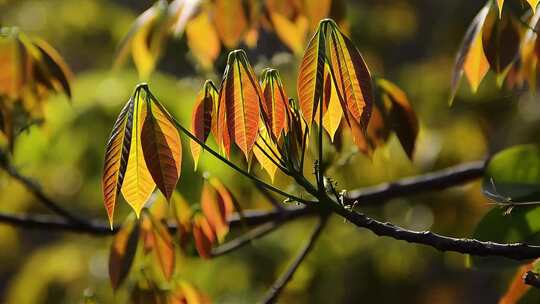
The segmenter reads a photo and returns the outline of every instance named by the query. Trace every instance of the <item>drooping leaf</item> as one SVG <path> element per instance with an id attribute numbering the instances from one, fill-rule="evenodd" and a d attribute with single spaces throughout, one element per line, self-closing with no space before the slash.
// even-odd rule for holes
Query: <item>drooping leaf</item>
<path id="1" fill-rule="evenodd" d="M 236 208 L 239 206 L 234 202 L 236 202 L 231 192 L 219 179 L 215 177 L 211 177 L 209 180 L 210 184 L 218 191 L 220 197 L 219 201 L 220 206 L 225 212 L 225 217 L 227 220 L 229 216 L 233 214 L 234 210 L 237 209 L 237 212 L 241 213 L 240 208 Z"/>
<path id="2" fill-rule="evenodd" d="M 56 50 L 43 40 L 39 39 L 33 39 L 33 42 L 39 50 L 42 57 L 43 62 L 50 75 L 55 86 L 56 91 L 60 92 L 63 91 L 70 99 L 72 95 L 70 83 L 73 77 L 73 74 L 67 64 Z"/>
<path id="3" fill-rule="evenodd" d="M 405 93 L 399 87 L 385 79 L 378 79 L 377 83 L 380 89 L 382 90 L 383 98 L 387 98 L 391 103 L 391 108 L 389 112 L 392 127 L 408 157 L 412 160 L 417 136 L 419 131 L 419 123 L 415 113 Z"/>
<path id="4" fill-rule="evenodd" d="M 499 15 L 500 19 L 502 16 L 502 11 L 504 3 L 504 0 L 497 0 L 497 3 Z"/>
<path id="5" fill-rule="evenodd" d="M 152 223 L 152 231 L 154 243 L 154 253 L 157 258 L 160 267 L 165 278 L 165 279 L 170 280 L 174 271 L 175 263 L 175 255 L 173 242 L 170 234 L 166 225 L 165 225 L 159 220 L 153 217 L 148 213 Z"/>
<path id="6" fill-rule="evenodd" d="M 260 108 L 262 101 L 262 94 L 260 86 L 244 51 L 242 50 L 237 50 L 230 53 L 220 94 L 220 105 L 226 113 L 225 117 L 220 115 L 220 119 L 223 141 L 225 143 L 226 131 L 231 141 L 232 139 L 244 154 L 246 160 L 250 160 L 250 155 L 257 137 L 259 129 Z M 222 127 L 226 123 L 226 127 Z"/>
<path id="7" fill-rule="evenodd" d="M 361 130 L 366 130 L 371 115 L 373 100 L 371 77 L 369 70 L 360 53 L 349 38 L 340 32 L 334 21 L 328 20 L 330 38 L 328 40 L 332 74 L 335 76 L 336 89 L 343 100 L 342 105 L 346 120 L 349 124 L 352 120 L 359 122 Z"/>
<path id="8" fill-rule="evenodd" d="M 179 179 L 181 169 L 182 147 L 178 131 L 172 122 L 171 116 L 160 103 L 152 98 L 147 98 L 145 105 L 147 112 L 142 129 L 141 136 L 141 143 L 145 162 L 152 177 L 157 186 L 169 201 Z"/>
<path id="9" fill-rule="evenodd" d="M 482 28 L 490 9 L 491 4 L 489 1 L 478 13 L 468 28 L 457 54 L 452 75 L 451 88 L 451 94 L 449 102 L 451 104 L 457 91 L 464 70 L 473 91 L 476 91 L 480 82 L 488 71 L 489 67 L 489 63 L 484 54 L 482 39 Z"/>
<path id="10" fill-rule="evenodd" d="M 286 128 L 287 124 L 288 99 L 278 71 L 273 69 L 267 69 L 264 74 L 262 85 L 263 98 L 264 102 L 262 107 L 265 113 L 265 117 L 267 120 L 274 138 L 278 139 L 285 128 Z"/>
<path id="11" fill-rule="evenodd" d="M 188 33 L 189 22 L 197 12 L 202 0 L 173 0 L 168 7 L 168 12 L 169 16 L 172 16 L 174 21 L 172 25 L 173 31 L 175 36 L 181 36 L 185 29 Z M 189 37 L 188 42 L 189 44 Z"/>
<path id="12" fill-rule="evenodd" d="M 214 3 L 214 9 L 213 16 L 216 29 L 223 43 L 227 48 L 232 49 L 236 47 L 241 40 L 242 36 L 247 29 L 248 26 L 245 12 L 241 0 L 216 0 Z"/>
<path id="13" fill-rule="evenodd" d="M 532 268 L 532 263 L 528 263 L 519 267 L 517 271 L 509 285 L 507 290 L 501 298 L 498 303 L 501 304 L 509 304 L 518 303 L 518 302 L 530 288 L 531 286 L 524 283 L 523 278 L 526 272 L 530 271 Z"/>
<path id="14" fill-rule="evenodd" d="M 217 91 L 211 80 L 207 80 L 204 85 L 203 89 L 198 93 L 192 115 L 192 122 L 191 129 L 196 138 L 205 143 L 212 129 L 212 126 L 217 124 L 215 112 L 218 110 L 214 108 L 217 104 L 219 96 Z M 202 148 L 196 141 L 190 140 L 190 146 L 196 170 L 198 163 Z"/>
<path id="15" fill-rule="evenodd" d="M 302 15 L 297 15 L 295 20 L 290 20 L 284 15 L 278 12 L 269 11 L 269 15 L 270 19 L 273 25 L 273 28 L 277 35 L 283 43 L 289 47 L 294 53 L 300 55 L 304 49 L 305 40 L 308 30 L 308 21 L 306 17 Z"/>
<path id="16" fill-rule="evenodd" d="M 201 207 L 204 214 L 210 225 L 215 232 L 219 242 L 223 242 L 223 241 L 229 230 L 229 226 L 227 222 L 226 216 L 226 212 L 225 207 L 222 201 L 221 195 L 217 191 L 210 182 L 205 180 L 202 190 L 201 195 Z"/>
<path id="17" fill-rule="evenodd" d="M 511 15 L 506 15 L 502 18 L 498 19 L 493 13 L 488 15 L 484 24 L 482 32 L 484 52 L 490 66 L 497 74 L 500 79 L 503 79 L 515 58 L 520 50 L 520 41 L 521 39 L 518 26 Z"/>
<path id="18" fill-rule="evenodd" d="M 211 252 L 212 246 L 216 238 L 215 234 L 207 220 L 203 215 L 198 214 L 193 217 L 193 234 L 197 251 L 202 258 L 207 259 L 211 259 Z"/>
<path id="19" fill-rule="evenodd" d="M 498 153 L 491 158 L 484 174 L 483 186 L 485 194 L 490 198 L 498 202 L 519 205 L 519 203 L 540 201 L 540 146 L 536 145 L 521 145 L 506 149 Z"/>
<path id="20" fill-rule="evenodd" d="M 130 153 L 132 137 L 133 115 L 135 102 L 132 97 L 126 104 L 120 113 L 114 125 L 106 147 L 104 166 L 102 181 L 102 187 L 104 202 L 111 228 L 113 224 L 113 218 L 117 197 L 122 187 L 126 171 L 128 164 L 128 160 Z"/>
<path id="21" fill-rule="evenodd" d="M 111 246 L 109 260 L 109 275 L 111 283 L 113 289 L 116 289 L 120 286 L 127 276 L 135 257 L 139 236 L 139 227 L 137 222 L 132 219 L 128 219 L 123 225 L 119 231 L 118 231 L 113 239 Z"/>
<path id="22" fill-rule="evenodd" d="M 192 18 L 186 26 L 186 32 L 187 42 L 192 54 L 205 70 L 210 70 L 214 62 L 219 55 L 221 50 L 221 44 L 216 30 L 210 19 L 210 18 L 207 12 L 201 12 L 196 17 Z"/>
<path id="23" fill-rule="evenodd" d="M 133 209 L 138 217 L 144 205 L 152 193 L 156 185 L 147 167 L 141 141 L 141 135 L 143 124 L 148 114 L 147 111 L 146 99 L 149 98 L 146 92 L 138 87 L 134 96 L 134 110 L 133 117 L 131 143 L 127 165 L 121 190 L 124 197 L 127 202 Z"/>
<path id="24" fill-rule="evenodd" d="M 310 41 L 304 54 L 299 70 L 297 85 L 298 96 L 300 108 L 305 121 L 309 129 L 312 124 L 316 110 L 322 97 L 324 84 L 324 69 L 326 52 L 325 47 L 325 37 L 324 32 L 326 28 L 326 23 L 321 22 L 318 29 Z"/>

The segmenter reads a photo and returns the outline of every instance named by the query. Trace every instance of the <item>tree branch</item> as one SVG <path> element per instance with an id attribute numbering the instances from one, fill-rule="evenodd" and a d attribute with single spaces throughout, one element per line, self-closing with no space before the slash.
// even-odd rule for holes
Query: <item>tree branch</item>
<path id="1" fill-rule="evenodd" d="M 528 285 L 532 286 L 536 288 L 540 288 L 540 279 L 538 275 L 532 271 L 529 271 L 524 274 L 523 279 L 524 283 Z"/>
<path id="2" fill-rule="evenodd" d="M 325 226 L 328 217 L 325 215 L 323 215 L 314 230 L 310 237 L 304 246 L 300 251 L 289 267 L 286 272 L 281 275 L 278 279 L 271 287 L 261 302 L 266 304 L 275 303 L 278 297 L 285 287 L 287 283 L 291 280 L 294 274 L 306 257 L 313 247 Z"/>
<path id="3" fill-rule="evenodd" d="M 281 227 L 284 221 L 273 221 L 261 225 L 243 234 L 236 238 L 217 247 L 213 248 L 211 253 L 212 257 L 218 257 L 224 255 L 241 248 L 249 244 L 254 240 L 262 237 Z"/>
<path id="4" fill-rule="evenodd" d="M 379 203 L 397 197 L 401 197 L 415 194 L 419 192 L 427 191 L 440 190 L 468 182 L 481 177 L 485 171 L 486 161 L 476 161 L 459 165 L 438 171 L 422 175 L 406 178 L 390 183 L 386 183 L 371 187 L 348 191 L 345 198 L 345 205 L 352 205 L 355 201 L 360 205 Z"/>

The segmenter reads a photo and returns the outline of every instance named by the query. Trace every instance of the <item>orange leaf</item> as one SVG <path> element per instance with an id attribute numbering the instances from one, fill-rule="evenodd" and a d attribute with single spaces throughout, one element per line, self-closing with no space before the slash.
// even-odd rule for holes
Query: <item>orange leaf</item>
<path id="1" fill-rule="evenodd" d="M 336 89 L 339 94 L 345 116 L 347 122 L 354 120 L 359 123 L 362 130 L 366 130 L 370 118 L 373 102 L 371 76 L 367 66 L 360 53 L 349 38 L 340 32 L 334 21 L 328 20 L 330 40 L 328 39 L 330 52 L 331 68 L 332 73 L 335 77 Z"/>
<path id="2" fill-rule="evenodd" d="M 167 304 L 210 304 L 211 302 L 209 298 L 194 286 L 190 283 L 184 280 L 181 280 L 176 288 L 174 288 L 169 296 Z"/>
<path id="3" fill-rule="evenodd" d="M 145 162 L 152 177 L 157 186 L 169 201 L 179 179 L 181 168 L 182 148 L 179 133 L 175 126 L 173 125 L 171 116 L 159 102 L 152 98 L 146 99 L 147 115 L 142 128 L 141 137 L 141 141 Z"/>
<path id="4" fill-rule="evenodd" d="M 260 108 L 262 101 L 262 93 L 259 84 L 243 50 L 237 50 L 229 53 L 228 63 L 224 75 L 224 79 L 220 93 L 220 105 L 226 113 L 225 117 L 220 114 L 220 121 L 224 146 L 228 131 L 228 137 L 233 140 L 244 154 L 246 160 L 248 160 L 259 131 L 259 122 Z"/>
<path id="5" fill-rule="evenodd" d="M 233 214 L 235 207 L 235 199 L 230 191 L 219 179 L 215 177 L 211 177 L 209 180 L 210 184 L 218 191 L 220 198 L 219 203 L 223 205 L 219 207 L 225 209 L 225 215 L 226 219 L 231 215 Z"/>
<path id="6" fill-rule="evenodd" d="M 214 11 L 213 13 L 215 26 L 219 36 L 220 36 L 221 40 L 226 47 L 230 49 L 235 48 L 241 40 L 244 33 L 247 29 L 247 20 L 241 0 L 216 0 L 214 3 Z"/>
<path id="7" fill-rule="evenodd" d="M 523 281 L 523 277 L 525 273 L 531 270 L 533 266 L 532 267 L 533 262 L 520 267 L 513 278 L 507 290 L 498 303 L 501 304 L 510 304 L 517 303 L 530 288 L 530 285 L 526 285 Z"/>
<path id="8" fill-rule="evenodd" d="M 216 89 L 211 80 L 207 80 L 204 85 L 203 89 L 198 93 L 192 115 L 192 132 L 201 142 L 205 143 L 211 131 L 212 126 L 216 124 L 214 112 L 216 112 L 215 106 L 219 97 Z M 198 161 L 202 148 L 197 142 L 191 140 L 190 143 L 191 150 L 193 157 L 195 169 L 197 169 Z"/>
<path id="9" fill-rule="evenodd" d="M 202 258 L 207 259 L 211 259 L 211 253 L 212 245 L 215 240 L 215 235 L 207 219 L 202 215 L 199 214 L 194 216 L 193 221 L 193 235 L 195 240 L 195 244 L 197 251 Z"/>
<path id="10" fill-rule="evenodd" d="M 419 131 L 419 123 L 415 113 L 405 93 L 398 87 L 394 84 L 384 79 L 380 79 L 376 82 L 383 92 L 383 97 L 387 97 L 390 101 L 392 106 L 390 113 L 391 125 L 397 136 L 409 159 L 412 159 L 414 151 L 416 139 Z"/>
<path id="11" fill-rule="evenodd" d="M 154 243 L 154 252 L 164 276 L 169 281 L 174 271 L 175 263 L 175 255 L 173 242 L 170 234 L 166 225 L 165 225 L 160 221 L 154 218 L 148 213 L 148 217 L 150 217 L 152 224 L 152 231 Z"/>
<path id="12" fill-rule="evenodd" d="M 326 27 L 322 21 L 320 27 L 311 39 L 305 52 L 299 69 L 299 73 L 297 85 L 298 97 L 301 111 L 309 129 L 310 125 L 311 126 L 315 113 L 322 96 L 324 81 L 325 47 L 325 37 L 322 32 Z"/>
<path id="13" fill-rule="evenodd" d="M 223 241 L 229 230 L 225 212 L 226 212 L 224 204 L 219 200 L 223 200 L 222 199 L 218 192 L 209 182 L 205 180 L 202 190 L 201 195 L 201 207 L 204 214 L 213 230 L 215 231 L 219 242 Z"/>
<path id="14" fill-rule="evenodd" d="M 122 186 L 128 163 L 128 159 L 130 154 L 132 134 L 133 116 L 135 100 L 131 97 L 120 113 L 114 125 L 106 147 L 104 166 L 102 181 L 102 187 L 104 202 L 111 228 L 112 230 L 114 211 L 118 194 Z"/>
<path id="15" fill-rule="evenodd" d="M 257 145 L 253 150 L 255 157 L 263 169 L 267 172 L 270 178 L 273 183 L 278 167 L 269 157 L 273 157 L 274 161 L 276 161 L 273 153 L 277 153 L 277 149 L 274 144 L 267 131 L 266 128 L 261 128 L 259 136 L 257 140 Z M 266 146 L 269 145 L 270 147 Z"/>
<path id="16" fill-rule="evenodd" d="M 210 70 L 212 67 L 214 62 L 219 55 L 221 50 L 221 46 L 218 35 L 214 26 L 211 21 L 207 12 L 203 11 L 193 18 L 187 23 L 186 30 L 187 43 L 193 55 L 205 70 Z"/>
<path id="17" fill-rule="evenodd" d="M 302 15 L 297 15 L 295 20 L 290 20 L 284 15 L 270 10 L 269 15 L 270 19 L 273 25 L 273 27 L 277 35 L 283 43 L 289 47 L 295 54 L 301 54 L 304 49 L 304 46 L 308 29 L 308 21 L 306 17 Z"/>
<path id="18" fill-rule="evenodd" d="M 33 43 L 39 50 L 41 54 L 44 63 L 53 80 L 55 81 L 55 86 L 57 91 L 64 91 L 68 98 L 71 98 L 71 91 L 70 82 L 73 78 L 73 74 L 67 64 L 56 50 L 43 40 L 39 39 L 33 39 Z"/>
<path id="19" fill-rule="evenodd" d="M 177 231 L 180 241 L 180 245 L 183 246 L 187 239 L 188 234 L 192 231 L 191 223 L 191 219 L 193 212 L 190 206 L 186 200 L 179 193 L 175 191 L 172 196 L 171 204 L 173 215 L 177 225 Z"/>
<path id="20" fill-rule="evenodd" d="M 142 148 L 141 139 L 142 126 L 147 116 L 147 104 L 146 106 L 147 93 L 138 86 L 134 95 L 134 111 L 132 129 L 131 146 L 129 150 L 129 155 L 125 172 L 121 191 L 126 201 L 133 209 L 138 217 L 144 205 L 152 193 L 155 187 L 155 183 L 147 167 Z"/>
<path id="21" fill-rule="evenodd" d="M 135 257 L 139 236 L 139 228 L 137 223 L 132 220 L 128 220 L 123 224 L 121 228 L 116 234 L 111 245 L 109 260 L 109 275 L 112 287 L 116 289 L 120 286 L 127 276 Z"/>
<path id="22" fill-rule="evenodd" d="M 487 72 L 489 65 L 483 51 L 481 31 L 486 18 L 490 10 L 491 2 L 488 2 L 478 13 L 470 25 L 465 35 L 457 55 L 452 75 L 451 92 L 449 103 L 451 104 L 458 88 L 459 82 L 463 74 L 464 69 L 472 89 L 475 91 L 480 82 Z"/>
<path id="23" fill-rule="evenodd" d="M 262 83 L 262 90 L 264 99 L 263 108 L 265 114 L 264 118 L 268 120 L 268 124 L 275 138 L 278 139 L 285 128 L 287 124 L 288 98 L 286 94 L 278 71 L 274 69 L 267 69 L 264 74 L 264 77 Z"/>

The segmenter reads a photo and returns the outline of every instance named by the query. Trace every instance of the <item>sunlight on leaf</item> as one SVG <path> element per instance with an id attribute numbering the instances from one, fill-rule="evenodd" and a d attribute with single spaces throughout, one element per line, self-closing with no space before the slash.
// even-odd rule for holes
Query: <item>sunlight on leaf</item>
<path id="1" fill-rule="evenodd" d="M 205 144 L 213 126 L 217 125 L 215 112 L 217 112 L 216 106 L 219 98 L 218 93 L 212 81 L 207 80 L 202 89 L 197 96 L 196 99 L 192 114 L 192 120 L 191 129 L 196 138 Z M 202 151 L 202 147 L 198 143 L 193 140 L 190 140 L 190 147 L 194 162 L 194 168 L 197 169 L 199 157 Z"/>
<path id="2" fill-rule="evenodd" d="M 198 214 L 193 217 L 193 234 L 197 251 L 202 258 L 207 259 L 211 259 L 211 249 L 216 237 L 207 219 L 201 214 Z"/>
<path id="3" fill-rule="evenodd" d="M 247 28 L 247 24 L 246 15 L 241 0 L 216 0 L 214 4 L 215 5 L 213 15 L 216 29 L 223 43 L 227 48 L 231 49 L 237 46 Z"/>
<path id="4" fill-rule="evenodd" d="M 133 263 L 136 252 L 139 238 L 139 227 L 137 222 L 132 217 L 123 224 L 121 229 L 116 234 L 111 245 L 109 260 L 109 276 L 113 289 L 118 289 L 127 276 Z"/>

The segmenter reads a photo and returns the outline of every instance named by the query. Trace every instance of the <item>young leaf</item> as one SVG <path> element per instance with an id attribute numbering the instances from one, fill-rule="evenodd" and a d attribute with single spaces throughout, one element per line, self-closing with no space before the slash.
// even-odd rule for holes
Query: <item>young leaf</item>
<path id="1" fill-rule="evenodd" d="M 134 95 L 134 112 L 133 116 L 131 144 L 129 151 L 129 155 L 124 177 L 124 181 L 121 190 L 124 197 L 127 202 L 133 209 L 138 217 L 144 205 L 152 193 L 155 187 L 155 183 L 147 167 L 141 142 L 141 134 L 143 123 L 146 119 L 147 113 L 146 97 L 147 92 L 138 87 Z"/>
<path id="2" fill-rule="evenodd" d="M 312 124 L 315 112 L 322 97 L 324 82 L 325 48 L 325 39 L 324 32 L 326 28 L 326 23 L 321 22 L 317 31 L 311 39 L 304 54 L 299 70 L 299 74 L 297 83 L 297 87 L 299 103 L 302 114 L 309 129 Z"/>
<path id="3" fill-rule="evenodd" d="M 135 101 L 131 97 L 120 113 L 114 125 L 106 147 L 104 166 L 102 181 L 102 187 L 104 202 L 111 228 L 113 224 L 113 219 L 115 206 L 118 194 L 122 186 L 128 163 L 128 159 L 130 154 L 132 136 L 133 116 Z"/>
<path id="4" fill-rule="evenodd" d="M 153 217 L 150 213 L 145 213 L 150 217 L 152 224 L 152 232 L 154 243 L 154 253 L 156 256 L 164 276 L 169 281 L 174 271 L 175 263 L 175 255 L 173 242 L 170 234 L 167 227 L 159 220 Z"/>
<path id="5" fill-rule="evenodd" d="M 504 18 L 497 19 L 493 14 L 489 14 L 484 24 L 482 37 L 485 55 L 491 67 L 497 74 L 500 79 L 504 77 L 508 71 L 512 63 L 520 51 L 520 45 L 521 39 L 518 24 L 515 23 L 513 17 L 509 15 L 505 15 Z"/>
<path id="6" fill-rule="evenodd" d="M 377 84 L 382 91 L 383 98 L 389 100 L 391 104 L 390 114 L 389 112 L 392 127 L 408 157 L 412 160 L 417 136 L 419 131 L 419 123 L 415 113 L 405 93 L 398 87 L 394 84 L 384 79 L 378 79 Z"/>
<path id="7" fill-rule="evenodd" d="M 202 258 L 207 259 L 211 259 L 211 253 L 212 245 L 215 240 L 215 234 L 207 220 L 202 214 L 196 214 L 193 219 L 193 235 L 195 240 L 195 244 L 197 251 Z"/>
<path id="8" fill-rule="evenodd" d="M 205 180 L 202 190 L 201 195 L 201 207 L 204 214 L 209 223 L 212 228 L 216 233 L 219 242 L 223 241 L 229 230 L 229 226 L 226 217 L 226 212 L 224 204 L 223 204 L 221 195 L 218 192 L 209 182 Z"/>
<path id="9" fill-rule="evenodd" d="M 220 94 L 220 106 L 222 111 L 227 111 L 225 116 L 220 115 L 220 121 L 224 146 L 227 131 L 230 139 L 233 140 L 244 154 L 246 160 L 250 160 L 250 155 L 259 130 L 260 107 L 262 102 L 262 93 L 259 84 L 243 50 L 237 50 L 230 53 Z M 223 126 L 226 120 L 226 127 Z"/>
<path id="10" fill-rule="evenodd" d="M 209 17 L 208 13 L 203 11 L 189 21 L 186 26 L 186 32 L 187 42 L 190 50 L 193 55 L 205 70 L 211 70 L 214 62 L 219 55 L 221 50 L 221 46 L 217 32 Z"/>
<path id="11" fill-rule="evenodd" d="M 342 98 L 344 99 L 343 110 L 346 116 L 346 120 L 353 120 L 360 123 L 361 130 L 366 130 L 367 128 L 371 113 L 373 101 L 371 78 L 369 70 L 360 53 L 349 38 L 340 32 L 334 21 L 329 20 L 330 39 L 328 39 L 329 49 L 329 55 L 331 62 L 331 71 L 335 78 L 336 88 Z M 349 112 L 351 117 L 347 119 Z"/>
<path id="12" fill-rule="evenodd" d="M 498 11 L 499 13 L 499 17 L 502 18 L 502 11 L 504 3 L 504 0 L 497 0 Z"/>
<path id="13" fill-rule="evenodd" d="M 207 80 L 204 85 L 203 89 L 198 93 L 192 115 L 192 132 L 201 142 L 205 143 L 212 129 L 212 125 L 216 125 L 216 118 L 214 113 L 218 110 L 214 108 L 217 103 L 218 98 L 219 98 L 217 90 L 211 80 Z M 191 140 L 190 143 L 191 150 L 195 166 L 194 165 L 196 171 L 198 163 L 202 148 L 196 141 Z"/>
<path id="14" fill-rule="evenodd" d="M 540 2 L 540 0 L 527 0 L 527 1 L 531 7 L 531 9 L 533 10 L 533 14 L 534 13 L 537 7 L 539 2 Z"/>
<path id="15" fill-rule="evenodd" d="M 310 30 L 314 30 L 317 28 L 319 21 L 329 16 L 332 4 L 332 0 L 319 0 L 315 1 L 307 0 L 303 0 L 303 8 L 304 12 L 308 17 L 310 26 Z"/>
<path id="16" fill-rule="evenodd" d="M 278 71 L 273 69 L 267 69 L 264 74 L 264 77 L 262 83 L 262 90 L 264 99 L 263 108 L 267 120 L 274 138 L 278 139 L 285 128 L 286 128 L 287 124 L 288 99 L 286 94 Z"/>
<path id="17" fill-rule="evenodd" d="M 331 76 L 327 74 L 329 73 L 328 65 L 325 71 L 325 84 L 323 94 L 323 127 L 328 133 L 330 137 L 331 141 L 334 141 L 335 134 L 339 127 L 343 116 L 343 112 L 342 110 L 340 101 L 336 91 L 336 87 Z"/>
<path id="18" fill-rule="evenodd" d="M 115 291 L 120 286 L 127 276 L 135 257 L 139 236 L 139 230 L 138 223 L 133 220 L 128 220 L 116 234 L 111 245 L 109 260 L 109 275 L 112 287 Z"/>
<path id="19" fill-rule="evenodd" d="M 214 3 L 214 12 L 213 12 L 215 27 L 224 45 L 230 49 L 235 48 L 241 40 L 242 36 L 247 29 L 248 26 L 243 6 L 241 0 L 216 0 Z"/>
<path id="20" fill-rule="evenodd" d="M 209 180 L 210 184 L 218 191 L 220 197 L 219 201 L 220 206 L 225 212 L 225 217 L 227 220 L 229 216 L 233 214 L 235 208 L 238 209 L 237 212 L 241 213 L 241 211 L 239 207 L 236 203 L 235 199 L 230 191 L 219 179 L 215 177 L 211 177 Z"/>
<path id="21" fill-rule="evenodd" d="M 147 113 L 141 132 L 141 143 L 145 162 L 152 177 L 157 186 L 169 201 L 179 179 L 181 168 L 182 148 L 180 138 L 178 131 L 171 121 L 170 115 L 158 101 L 148 97 L 145 104 Z"/>
<path id="22" fill-rule="evenodd" d="M 265 128 L 261 128 L 259 136 L 257 140 L 258 145 L 254 148 L 253 152 L 255 157 L 261 166 L 268 174 L 272 182 L 273 182 L 278 169 L 277 165 L 273 162 L 278 160 L 273 161 L 268 157 L 275 157 L 272 154 L 277 152 L 277 148 L 275 148 L 274 144 L 267 131 Z M 269 145 L 270 147 L 266 146 Z"/>
<path id="23" fill-rule="evenodd" d="M 51 77 L 51 79 L 54 83 L 56 91 L 63 91 L 71 99 L 71 88 L 70 83 L 73 78 L 73 74 L 68 66 L 57 51 L 53 48 L 46 42 L 40 39 L 33 39 L 34 45 L 39 49 L 43 62 Z"/>
<path id="24" fill-rule="evenodd" d="M 479 12 L 473 20 L 468 29 L 465 35 L 459 50 L 457 54 L 452 75 L 451 90 L 451 94 L 449 102 L 451 104 L 455 96 L 461 78 L 463 74 L 464 70 L 472 88 L 475 92 L 480 82 L 487 72 L 489 68 L 489 64 L 484 54 L 482 43 L 482 28 L 490 9 L 491 2 L 488 2 Z"/>

